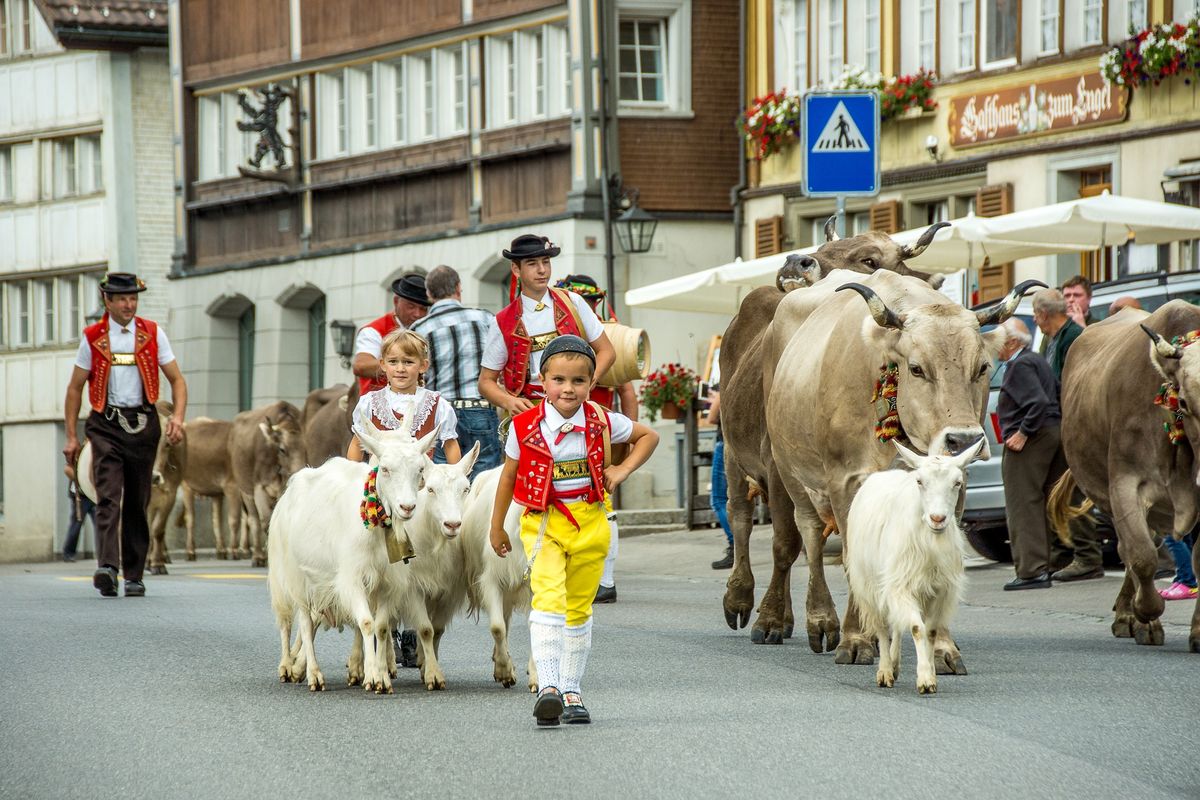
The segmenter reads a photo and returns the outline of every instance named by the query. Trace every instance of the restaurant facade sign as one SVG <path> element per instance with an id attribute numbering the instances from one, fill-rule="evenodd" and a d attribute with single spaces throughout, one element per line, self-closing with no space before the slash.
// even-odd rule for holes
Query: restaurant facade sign
<path id="1" fill-rule="evenodd" d="M 1115 123 L 1125 120 L 1127 112 L 1127 92 L 1124 86 L 1106 84 L 1098 71 L 951 97 L 949 112 L 949 137 L 952 148 L 963 148 Z"/>

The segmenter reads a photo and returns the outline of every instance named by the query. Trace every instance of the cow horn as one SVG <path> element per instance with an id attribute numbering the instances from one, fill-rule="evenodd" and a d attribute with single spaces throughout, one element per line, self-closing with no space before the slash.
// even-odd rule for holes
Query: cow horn
<path id="1" fill-rule="evenodd" d="M 841 237 L 838 236 L 836 229 L 836 225 L 837 215 L 835 214 L 826 221 L 824 228 L 825 239 L 827 243 L 830 242 L 839 241 Z"/>
<path id="2" fill-rule="evenodd" d="M 1045 284 L 1039 281 L 1030 279 L 1022 282 L 1013 288 L 1003 300 L 992 306 L 975 312 L 980 327 L 987 325 L 999 324 L 1012 316 L 1024 294 L 1034 287 L 1047 288 Z"/>
<path id="3" fill-rule="evenodd" d="M 1180 359 L 1183 354 L 1182 348 L 1169 342 L 1160 335 L 1148 327 L 1144 324 L 1140 324 L 1141 329 L 1150 337 L 1153 342 L 1158 355 L 1163 358 Z"/>
<path id="4" fill-rule="evenodd" d="M 922 234 L 914 245 L 910 246 L 906 245 L 901 248 L 901 255 L 902 259 L 914 258 L 922 254 L 932 242 L 937 232 L 944 227 L 950 227 L 950 222 L 942 221 L 932 225 Z"/>
<path id="5" fill-rule="evenodd" d="M 861 284 L 852 282 L 839 287 L 834 291 L 841 291 L 845 289 L 851 289 L 860 294 L 866 302 L 874 320 L 881 327 L 903 330 L 904 322 L 902 318 L 895 314 L 873 290 Z"/>

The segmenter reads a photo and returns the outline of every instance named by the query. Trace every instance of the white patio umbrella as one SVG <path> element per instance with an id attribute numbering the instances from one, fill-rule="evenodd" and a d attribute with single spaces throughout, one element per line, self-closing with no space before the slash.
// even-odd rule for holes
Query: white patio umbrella
<path id="1" fill-rule="evenodd" d="M 1016 212 L 987 219 L 988 234 L 995 240 L 1045 244 L 1052 246 L 1071 246 L 1086 250 L 1121 245 L 1132 239 L 1139 244 L 1154 244 L 1200 238 L 1200 209 L 1174 204 L 1113 195 L 1106 193 L 1099 195 Z"/>
<path id="2" fill-rule="evenodd" d="M 910 267 L 927 272 L 954 272 L 968 267 L 978 269 L 987 263 L 1000 264 L 1020 259 L 1061 253 L 1082 252 L 1093 248 L 1084 245 L 1023 241 L 1014 239 L 1002 240 L 994 236 L 991 227 L 996 218 L 983 218 L 969 215 L 951 222 L 950 226 L 939 230 L 930 246 L 920 255 L 905 261 Z M 892 238 L 901 245 L 913 245 L 925 229 L 920 227 L 894 234 Z"/>

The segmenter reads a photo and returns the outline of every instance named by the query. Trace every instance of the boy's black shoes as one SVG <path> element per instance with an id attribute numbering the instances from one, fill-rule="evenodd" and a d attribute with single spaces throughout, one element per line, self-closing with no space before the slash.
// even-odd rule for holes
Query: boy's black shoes
<path id="1" fill-rule="evenodd" d="M 564 696 L 565 705 L 561 717 L 563 723 L 568 724 L 590 724 L 590 714 L 584 705 L 582 701 L 581 695 L 575 692 L 566 692 Z"/>
<path id="2" fill-rule="evenodd" d="M 145 597 L 145 587 L 142 581 L 127 580 L 125 583 L 124 593 L 126 597 Z"/>
<path id="3" fill-rule="evenodd" d="M 93 579 L 93 584 L 102 597 L 116 597 L 118 594 L 117 588 L 118 582 L 118 574 L 116 569 L 112 567 L 101 567 L 95 571 Z"/>
<path id="4" fill-rule="evenodd" d="M 418 666 L 417 651 L 417 636 L 415 630 L 395 631 L 393 635 L 396 660 L 399 667 L 414 668 Z"/>
<path id="5" fill-rule="evenodd" d="M 608 604 L 615 603 L 617 599 L 617 592 L 614 585 L 609 587 L 599 586 L 593 602 L 596 604 Z"/>
<path id="6" fill-rule="evenodd" d="M 538 693 L 533 712 L 538 726 L 558 726 L 564 710 L 563 698 L 558 689 L 552 685 L 541 689 Z"/>

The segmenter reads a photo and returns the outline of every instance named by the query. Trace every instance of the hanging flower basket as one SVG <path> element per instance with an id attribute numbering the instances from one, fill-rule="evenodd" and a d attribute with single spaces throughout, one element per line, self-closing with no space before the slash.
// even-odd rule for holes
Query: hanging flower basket
<path id="1" fill-rule="evenodd" d="M 648 375 L 642 383 L 640 393 L 642 408 L 646 411 L 649 422 L 654 422 L 659 414 L 665 419 L 677 419 L 685 416 L 696 393 L 697 377 L 694 371 L 680 364 L 666 364 Z"/>
<path id="2" fill-rule="evenodd" d="M 1099 67 L 1101 75 L 1108 84 L 1127 85 L 1135 89 L 1150 83 L 1157 85 L 1163 80 L 1174 75 L 1183 75 L 1185 83 L 1190 83 L 1195 74 L 1200 71 L 1200 21 L 1194 18 L 1186 24 L 1164 23 L 1134 33 L 1123 43 L 1110 50 L 1100 58 Z"/>

